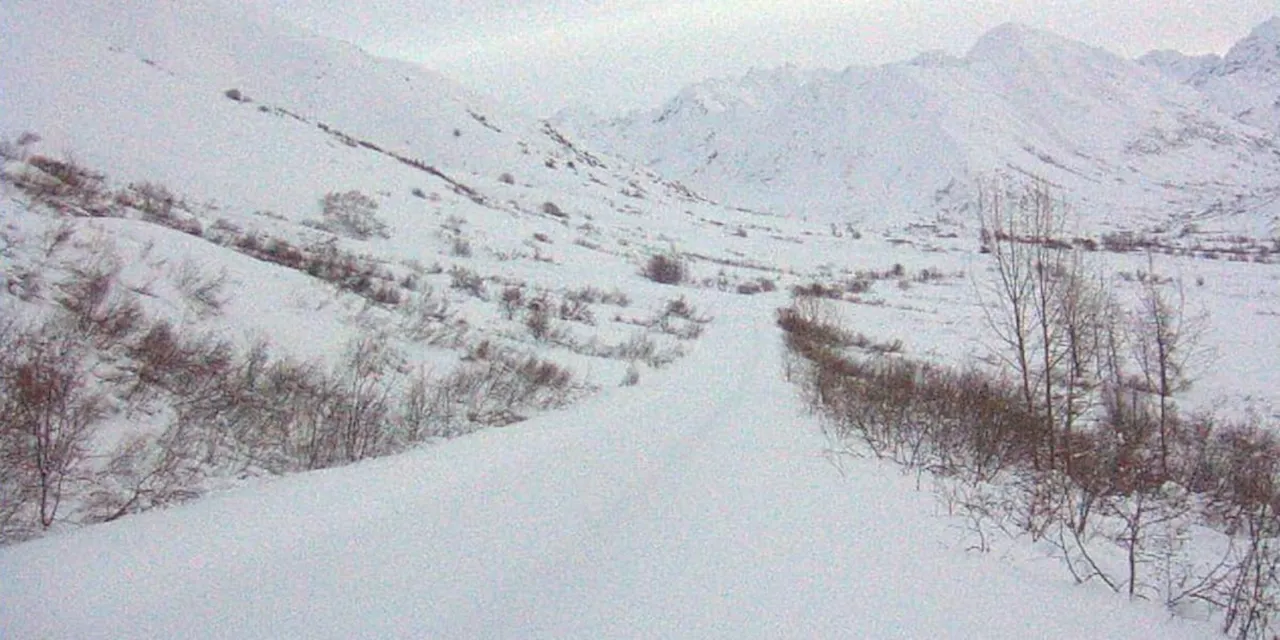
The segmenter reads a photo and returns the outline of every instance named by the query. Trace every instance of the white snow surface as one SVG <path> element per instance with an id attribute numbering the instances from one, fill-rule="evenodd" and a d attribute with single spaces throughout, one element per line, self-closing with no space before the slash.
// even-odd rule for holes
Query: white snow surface
<path id="1" fill-rule="evenodd" d="M 0 138 L 31 130 L 44 137 L 31 151 L 66 154 L 108 175 L 113 187 L 148 179 L 190 199 L 206 228 L 217 219 L 299 244 L 330 239 L 400 275 L 413 264 L 471 268 L 500 286 L 527 282 L 531 291 L 622 290 L 634 303 L 624 308 L 595 304 L 598 324 L 565 324 L 573 334 L 613 345 L 670 299 L 681 296 L 714 321 L 668 369 L 644 369 L 637 387 L 616 388 L 627 362 L 584 356 L 532 339 L 494 303 L 451 290 L 447 271 L 421 276 L 485 339 L 567 363 L 600 393 L 572 408 L 346 468 L 249 481 L 181 506 L 102 525 L 56 528 L 47 538 L 0 549 L 0 638 L 307 637 L 1217 638 L 1213 625 L 1172 619 L 1158 605 L 1119 598 L 1097 584 L 1072 585 L 1059 560 L 1033 549 L 1005 555 L 968 552 L 963 526 L 895 467 L 867 460 L 832 460 L 817 421 L 784 378 L 773 308 L 786 304 L 782 294 L 747 297 L 713 291 L 765 277 L 782 289 L 902 264 L 909 275 L 929 267 L 946 276 L 935 282 L 877 282 L 858 302 L 838 305 L 851 328 L 881 340 L 902 339 L 909 357 L 977 366 L 990 351 L 974 290 L 990 265 L 976 251 L 975 233 L 905 228 L 876 207 L 931 207 L 930 219 L 965 200 L 959 185 L 975 158 L 1000 165 L 1021 162 L 1036 148 L 1081 170 L 1070 150 L 1094 111 L 1137 126 L 1182 130 L 1174 111 L 1150 120 L 1115 106 L 1204 99 L 1172 81 L 1146 85 L 1157 73 L 1012 26 L 993 34 L 968 60 L 933 54 L 904 65 L 826 72 L 757 72 L 747 81 L 692 88 L 669 117 L 681 127 L 741 137 L 733 170 L 760 159 L 759 192 L 784 202 L 791 218 L 725 208 L 695 196 L 653 173 L 606 155 L 587 155 L 541 126 L 421 67 L 373 58 L 226 1 L 13 0 L 0 6 Z M 194 332 L 234 337 L 241 345 L 260 335 L 286 355 L 333 360 L 347 340 L 374 327 L 403 352 L 406 367 L 456 365 L 459 354 L 412 343 L 401 330 L 402 310 L 380 308 L 291 270 L 138 219 L 56 218 L 0 191 L 1 276 L 49 261 L 41 243 L 64 221 L 76 231 L 74 246 L 105 237 L 120 255 L 123 285 L 148 292 L 147 311 Z M 1188 309 L 1212 311 L 1201 375 L 1180 406 L 1276 418 L 1280 373 L 1280 277 L 1271 265 L 1161 257 L 1155 268 L 1186 283 Z M 362 189 L 378 202 L 392 237 L 359 242 L 299 226 L 329 190 Z M 993 102 L 987 81 L 1034 88 L 1026 79 L 1083 69 L 1117 74 L 1113 102 L 1081 89 L 1078 103 L 1055 105 L 1055 95 L 1030 90 Z M 231 294 L 220 315 L 196 317 L 169 283 L 184 260 L 227 275 Z M 1140 187 L 1191 201 L 1275 168 L 1249 158 L 1188 193 L 1156 184 L 1163 174 L 1127 170 Z M 677 288 L 654 285 L 636 273 L 652 252 L 673 251 L 685 256 L 695 283 Z M 474 189 L 481 203 L 426 173 L 366 147 L 345 145 L 318 124 L 420 160 Z M 1150 267 L 1138 256 L 1099 258 L 1121 296 L 1135 292 L 1119 275 Z M 803 217 L 834 202 L 866 207 L 843 227 Z M 1216 154 L 1152 155 L 1181 172 L 1215 163 Z M 1219 113 L 1205 117 L 1234 136 L 1257 134 Z M 860 190 L 835 195 L 815 189 L 851 175 Z M 474 245 L 474 256 L 455 255 L 447 226 Z M 1049 124 L 1023 116 L 1040 108 L 1070 114 Z M 1193 136 L 1175 141 L 1197 149 L 1236 148 Z M 807 158 L 786 175 L 770 173 L 777 158 Z M 2 312 L 34 309 L 4 292 Z M 732 126 L 698 129 L 700 119 L 742 120 Z M 788 145 L 752 150 L 755 135 Z M 237 87 L 253 101 L 233 102 L 222 92 Z M 544 214 L 543 202 L 557 202 L 565 217 Z M 121 419 L 119 431 L 155 426 Z M 1085 202 L 1107 201 L 1082 186 Z"/>
<path id="2" fill-rule="evenodd" d="M 7 638 L 624 638 L 1152 638 L 1214 638 L 1209 626 L 1171 619 L 1160 609 L 999 561 L 957 549 L 947 520 L 893 468 L 864 460 L 846 462 L 844 475 L 822 454 L 824 440 L 783 376 L 770 310 L 781 300 L 762 296 L 749 305 L 728 297 L 713 307 L 720 319 L 694 354 L 649 387 L 613 390 L 571 410 L 409 454 L 234 491 L 192 505 L 0 550 L 0 636 Z"/>
<path id="3" fill-rule="evenodd" d="M 1202 61 L 1200 67 L 1237 71 L 1216 90 L 1179 82 L 1178 72 L 1161 73 L 1155 59 L 1140 64 L 1097 48 L 1016 24 L 1005 24 L 987 33 L 961 58 L 931 52 L 906 62 L 836 71 L 785 68 L 751 72 L 743 78 L 707 80 L 684 89 L 660 109 L 603 121 L 567 112 L 557 121 L 599 149 L 631 157 L 720 201 L 787 214 L 890 228 L 921 221 L 970 224 L 974 214 L 966 208 L 981 181 L 999 173 L 1039 176 L 1068 194 L 1086 230 L 1135 229 L 1159 233 L 1190 223 L 1209 224 L 1260 238 L 1280 233 L 1280 156 L 1274 134 L 1275 28 L 1263 25 L 1215 66 Z M 1261 105 L 1247 118 L 1227 102 Z"/>

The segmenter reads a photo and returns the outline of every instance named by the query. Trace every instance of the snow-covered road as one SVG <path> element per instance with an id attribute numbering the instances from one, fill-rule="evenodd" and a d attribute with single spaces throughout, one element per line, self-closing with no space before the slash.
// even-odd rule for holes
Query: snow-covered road
<path id="1" fill-rule="evenodd" d="M 634 387 L 610 390 L 570 410 L 403 455 L 345 468 L 290 477 L 221 494 L 178 508 L 0 550 L 0 637 L 7 638 L 959 638 L 1214 638 L 1210 626 L 1170 621 L 1161 610 L 1013 566 L 997 558 L 964 552 L 931 498 L 890 467 L 871 461 L 851 461 L 842 475 L 822 453 L 825 441 L 782 374 L 780 337 L 770 321 L 778 298 L 707 298 L 716 320 L 690 356 Z"/>

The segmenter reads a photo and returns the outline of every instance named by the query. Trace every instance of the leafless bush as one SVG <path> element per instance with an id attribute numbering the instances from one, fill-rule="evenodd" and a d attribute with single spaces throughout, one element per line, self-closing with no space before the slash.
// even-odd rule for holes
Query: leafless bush
<path id="1" fill-rule="evenodd" d="M 675 255 L 663 254 L 654 254 L 648 259 L 642 270 L 642 275 L 650 280 L 662 284 L 674 285 L 684 282 L 687 278 L 687 269 L 683 261 Z"/>
<path id="2" fill-rule="evenodd" d="M 568 218 L 568 216 L 559 206 L 552 202 L 548 201 L 541 204 L 541 209 L 542 213 L 561 219 Z"/>
<path id="3" fill-rule="evenodd" d="M 142 182 L 130 184 L 116 195 L 116 200 L 119 204 L 136 209 L 141 212 L 146 220 L 170 225 L 175 216 L 175 209 L 184 208 L 185 204 L 169 189 L 162 184 L 150 182 Z"/>
<path id="4" fill-rule="evenodd" d="M 119 267 L 106 257 L 85 267 L 74 269 L 67 279 L 60 284 L 61 294 L 57 300 L 69 314 L 67 319 L 83 334 L 90 337 L 101 347 L 118 343 L 138 329 L 143 320 L 142 310 L 135 298 L 120 293 L 117 279 Z"/>
<path id="5" fill-rule="evenodd" d="M 321 200 L 322 218 L 322 226 L 332 232 L 359 240 L 367 240 L 374 237 L 390 238 L 387 226 L 375 216 L 379 205 L 374 199 L 357 190 L 350 190 L 345 192 L 330 192 Z"/>
<path id="6" fill-rule="evenodd" d="M 739 284 L 736 289 L 737 293 L 744 295 L 752 295 L 771 292 L 776 290 L 777 286 L 774 280 L 762 277 L 753 281 Z"/>
<path id="7" fill-rule="evenodd" d="M 451 245 L 451 255 L 458 257 L 471 257 L 473 254 L 472 246 L 469 240 L 460 236 L 453 239 Z"/>
<path id="8" fill-rule="evenodd" d="M 594 325 L 596 321 L 594 315 L 588 302 L 580 297 L 566 296 L 560 303 L 558 309 L 558 314 L 560 319 L 567 322 L 575 322 L 587 325 Z"/>
<path id="9" fill-rule="evenodd" d="M 525 306 L 524 293 L 523 289 L 518 286 L 507 286 L 503 291 L 500 297 L 499 304 L 507 320 L 513 320 L 516 313 Z"/>
<path id="10" fill-rule="evenodd" d="M 94 476 L 92 487 L 86 497 L 82 522 L 88 524 L 113 521 L 125 516 L 157 508 L 162 508 L 194 499 L 203 493 L 205 481 L 209 473 L 199 453 L 198 427 L 178 418 L 159 435 L 135 434 L 127 439 L 111 453 L 108 464 Z"/>
<path id="11" fill-rule="evenodd" d="M 588 304 L 603 304 L 621 307 L 626 307 L 630 305 L 630 298 L 622 291 L 615 289 L 611 291 L 604 291 L 595 287 L 589 286 L 566 291 L 565 296 L 566 300 Z"/>
<path id="12" fill-rule="evenodd" d="M 525 306 L 525 312 L 524 323 L 530 334 L 536 341 L 549 341 L 558 339 L 563 333 L 555 324 L 553 315 L 554 311 L 554 301 L 549 295 L 543 294 L 535 298 L 528 300 Z"/>
<path id="13" fill-rule="evenodd" d="M 839 287 L 828 285 L 818 282 L 814 282 L 807 285 L 796 285 L 792 287 L 791 292 L 794 297 L 839 299 L 843 296 L 843 290 Z M 860 293 L 866 291 L 869 287 L 865 288 L 859 287 L 848 287 L 854 293 Z M 850 282 L 860 282 L 855 280 Z"/>
<path id="14" fill-rule="evenodd" d="M 484 300 L 488 300 L 488 295 L 484 280 L 479 274 L 472 270 L 456 265 L 449 269 L 448 273 L 451 280 L 451 288 L 465 292 L 479 299 Z"/>
<path id="15" fill-rule="evenodd" d="M 415 296 L 411 296 L 408 302 L 399 307 L 402 320 L 400 327 L 408 339 L 430 345 L 451 348 L 458 346 L 467 332 L 466 323 L 454 322 L 448 299 L 438 295 L 432 287 L 425 287 Z"/>
<path id="16" fill-rule="evenodd" d="M 532 356 L 522 356 L 486 345 L 461 367 L 439 381 L 438 385 L 439 401 L 449 408 L 447 412 L 456 432 L 464 432 L 479 426 L 504 426 L 525 419 L 524 411 L 552 408 L 565 405 L 575 393 L 576 385 L 570 372 L 555 363 Z"/>
<path id="17" fill-rule="evenodd" d="M 18 136 L 15 140 L 9 140 L 8 138 L 0 139 L 0 159 L 23 162 L 27 160 L 30 146 L 40 141 L 40 136 L 32 132 L 24 132 Z"/>
<path id="18" fill-rule="evenodd" d="M 135 396 L 143 394 L 148 390 L 162 390 L 178 398 L 201 392 L 202 388 L 229 374 L 233 367 L 234 351 L 230 343 L 204 335 L 184 333 L 176 329 L 168 322 L 162 320 L 155 323 L 132 344 L 128 346 L 128 354 L 133 361 L 134 381 L 130 394 Z"/>
<path id="19" fill-rule="evenodd" d="M 29 330 L 10 325 L 4 330 L 6 341 L 0 356 L 0 494 L 5 499 L 0 506 L 0 542 L 12 542 L 37 535 L 59 520 L 64 498 L 73 493 L 82 476 L 88 453 L 87 445 L 94 425 L 105 413 L 104 398 L 93 389 L 84 345 L 62 324 L 47 323 Z"/>
<path id="20" fill-rule="evenodd" d="M 649 324 L 665 334 L 671 335 L 683 340 L 691 340 L 700 337 L 706 324 L 710 322 L 711 318 L 701 315 L 683 296 L 667 301 L 659 315 Z"/>
<path id="21" fill-rule="evenodd" d="M 98 216 L 106 212 L 107 205 L 105 176 L 80 165 L 75 159 L 69 156 L 61 160 L 55 160 L 46 156 L 34 155 L 27 159 L 28 165 L 35 168 L 38 172 L 26 172 L 16 181 L 16 185 L 39 199 L 55 199 L 61 202 L 77 206 L 87 213 Z"/>
<path id="22" fill-rule="evenodd" d="M 1196 603 L 1223 611 L 1223 630 L 1237 638 L 1269 638 L 1280 603 L 1280 524 L 1277 480 L 1280 476 L 1280 439 L 1256 426 L 1216 425 L 1203 419 L 1185 421 L 1172 412 L 1163 413 L 1151 394 L 1113 387 L 1101 397 L 1103 413 L 1089 426 L 1055 422 L 1058 461 L 1044 459 L 1045 417 L 1036 404 L 1028 405 L 1016 380 L 1011 384 L 977 371 L 963 371 L 879 355 L 856 356 L 847 349 L 858 339 L 837 324 L 821 299 L 800 298 L 777 314 L 791 352 L 801 357 L 798 380 L 812 406 L 824 415 L 835 443 L 850 450 L 865 449 L 921 473 L 932 473 L 944 489 L 949 507 L 964 519 L 978 550 L 991 549 L 991 535 L 1026 535 L 1056 547 L 1065 566 L 1077 581 L 1096 581 L 1134 597 L 1156 599 L 1176 612 Z M 1214 529 L 1225 548 L 1214 555 L 1192 549 L 1193 532 Z"/>
<path id="23" fill-rule="evenodd" d="M 189 259 L 184 259 L 177 269 L 170 273 L 175 286 L 183 295 L 188 304 L 202 317 L 212 316 L 220 313 L 225 302 L 225 289 L 228 278 L 224 269 L 215 274 L 208 274 L 201 265 Z"/>

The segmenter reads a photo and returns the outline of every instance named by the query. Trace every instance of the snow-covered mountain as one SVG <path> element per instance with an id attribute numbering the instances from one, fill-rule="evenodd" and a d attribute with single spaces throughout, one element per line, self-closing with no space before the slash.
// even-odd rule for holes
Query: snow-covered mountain
<path id="1" fill-rule="evenodd" d="M 1202 91 L 1226 112 L 1245 122 L 1280 135 L 1280 17 L 1276 17 L 1258 26 L 1244 39 L 1231 48 L 1217 64 L 1209 66 L 1187 79 L 1188 83 Z"/>
<path id="2" fill-rule="evenodd" d="M 996 172 L 1040 176 L 1052 183 L 1080 214 L 1084 228 L 1180 229 L 1189 224 L 1224 227 L 1261 236 L 1277 232 L 1280 148 L 1266 121 L 1223 110 L 1196 82 L 1210 69 L 1225 82 L 1256 82 L 1277 76 L 1266 66 L 1273 55 L 1268 22 L 1221 60 L 1152 56 L 1145 61 L 1166 74 L 1093 47 L 1012 23 L 987 32 L 962 59 L 934 52 L 906 62 L 840 71 L 758 70 L 738 80 L 709 80 L 685 89 L 661 109 L 600 123 L 563 118 L 562 123 L 599 147 L 632 157 L 717 199 L 780 212 L 890 227 L 912 222 L 946 220 L 967 224 L 976 183 Z"/>
<path id="3" fill-rule="evenodd" d="M 34 151 L 55 155 L 72 150 L 80 163 L 93 167 L 109 167 L 117 180 L 155 180 L 195 200 L 215 200 L 226 207 L 270 210 L 290 218 L 313 208 L 318 194 L 344 187 L 350 176 L 400 164 L 378 189 L 393 192 L 392 200 L 408 197 L 407 176 L 418 175 L 417 186 L 463 192 L 462 187 L 405 162 L 412 159 L 474 190 L 502 190 L 488 194 L 487 205 L 508 210 L 535 210 L 542 200 L 514 197 L 517 191 L 597 193 L 615 199 L 621 189 L 689 198 L 650 174 L 582 152 L 547 124 L 516 113 L 416 64 L 372 57 L 350 45 L 318 37 L 242 3 L 208 0 L 181 3 L 132 0 L 108 5 L 70 0 L 6 3 L 5 35 L 0 48 L 6 66 L 0 82 L 4 102 L 0 130 L 10 137 L 27 130 L 43 138 Z"/>

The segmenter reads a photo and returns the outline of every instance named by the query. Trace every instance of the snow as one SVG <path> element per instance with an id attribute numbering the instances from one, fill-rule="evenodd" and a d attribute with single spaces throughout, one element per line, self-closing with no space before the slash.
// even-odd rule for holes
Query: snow
<path id="1" fill-rule="evenodd" d="M 648 387 L 610 391 L 576 408 L 437 447 L 343 469 L 307 474 L 218 496 L 195 504 L 6 549 L 0 558 L 0 634 L 6 638 L 75 637 L 265 638 L 270 637 L 676 637 L 1213 638 L 1209 627 L 1171 620 L 1158 608 L 1038 575 L 1035 570 L 965 553 L 928 498 L 892 468 L 867 460 L 844 461 L 844 475 L 822 454 L 824 440 L 781 373 L 770 309 L 780 298 L 723 298 L 710 301 L 719 320 L 693 355 Z"/>
<path id="2" fill-rule="evenodd" d="M 965 210 L 980 181 L 998 172 L 1040 176 L 1070 196 L 1084 229 L 1097 231 L 1120 217 L 1128 228 L 1156 232 L 1186 218 L 1202 218 L 1232 232 L 1264 237 L 1273 232 L 1279 175 L 1271 105 L 1277 93 L 1245 87 L 1251 82 L 1265 88 L 1275 74 L 1250 62 L 1248 80 L 1234 80 L 1220 91 L 1259 106 L 1252 117 L 1241 117 L 1221 99 L 1109 52 L 1017 24 L 1005 24 L 985 34 L 961 60 L 936 55 L 870 68 L 851 68 L 841 72 L 784 68 L 769 72 L 756 71 L 739 79 L 712 79 L 684 89 L 660 110 L 604 121 L 590 121 L 565 113 L 560 123 L 596 147 L 636 159 L 723 202 L 777 212 L 886 228 L 939 219 L 961 227 L 972 224 L 972 213 Z M 1237 45 L 1264 39 L 1256 34 Z"/>
<path id="3" fill-rule="evenodd" d="M 1280 134 L 1280 17 L 1275 17 L 1259 25 L 1245 38 L 1232 47 L 1218 64 L 1205 68 L 1198 74 L 1188 79 L 1188 83 L 1202 91 L 1224 110 L 1244 122 L 1269 130 L 1274 134 Z"/>
<path id="4" fill-rule="evenodd" d="M 1021 27 L 1005 27 L 964 59 L 928 54 L 908 63 L 834 72 L 790 67 L 692 87 L 657 114 L 635 115 L 588 137 L 664 170 L 661 174 L 578 143 L 424 68 L 368 56 L 227 0 L 181 3 L 16 0 L 0 6 L 0 140 L 31 130 L 43 137 L 29 151 L 73 159 L 108 174 L 111 187 L 154 180 L 189 200 L 187 213 L 209 228 L 218 221 L 302 246 L 326 241 L 424 285 L 408 299 L 444 298 L 469 329 L 458 349 L 420 344 L 407 335 L 413 306 L 379 307 L 308 276 L 139 219 L 58 217 L 6 187 L 0 194 L 0 313 L 34 317 L 55 307 L 59 281 L 106 245 L 119 259 L 121 288 L 139 293 L 149 314 L 245 347 L 262 337 L 279 354 L 332 366 L 350 340 L 375 335 L 398 353 L 401 369 L 449 369 L 485 340 L 568 365 L 594 395 L 568 408 L 352 466 L 278 478 L 227 478 L 194 502 L 85 528 L 62 522 L 45 538 L 0 549 L 0 637 L 672 637 L 1215 638 L 1213 622 L 1172 619 L 1157 604 L 1127 601 L 1096 584 L 1073 585 L 1057 559 L 1033 550 L 986 555 L 967 550 L 963 529 L 916 480 L 874 460 L 831 457 L 819 423 L 786 380 L 773 313 L 787 296 L 720 293 L 764 277 L 781 289 L 904 264 L 907 278 L 886 280 L 838 310 L 852 328 L 882 340 L 902 339 L 911 357 L 978 367 L 989 352 L 976 292 L 990 265 L 977 251 L 967 190 L 980 168 L 1049 172 L 1080 209 L 1083 231 L 1129 229 L 1221 199 L 1246 213 L 1176 220 L 1218 235 L 1276 224 L 1272 140 L 1205 106 L 1208 98 L 1125 60 Z M 1156 268 L 1185 283 L 1188 308 L 1210 310 L 1206 360 L 1180 406 L 1272 420 L 1280 414 L 1280 280 L 1273 265 L 1158 257 Z M 498 312 L 497 294 L 515 283 L 556 295 L 589 286 L 627 294 L 630 306 L 592 305 L 597 322 L 560 324 L 582 342 L 618 343 L 647 330 L 634 325 L 681 296 L 713 320 L 697 341 L 655 335 L 661 346 L 689 353 L 664 369 L 639 365 L 639 385 L 617 387 L 629 364 L 533 339 L 521 323 Z M 350 188 L 374 196 L 392 237 L 358 241 L 309 228 L 324 193 Z M 181 298 L 174 273 L 186 262 L 227 277 L 223 311 L 204 314 Z M 658 286 L 637 274 L 647 256 L 667 251 L 683 254 L 694 277 L 683 287 Z M 115 418 L 98 446 L 155 428 L 166 414 L 161 410 Z M 1126 254 L 1098 259 L 1122 296 L 1135 290 L 1118 276 L 1150 267 L 1144 257 Z M 488 301 L 452 289 L 449 268 L 470 268 L 487 279 Z M 10 288 L 29 271 L 47 278 L 45 297 L 19 301 Z M 1221 137 L 1177 139 L 1184 116 Z M 1158 152 L 1131 157 L 1122 148 L 1144 131 Z M 394 158 L 388 151 L 422 161 L 477 194 Z M 75 230 L 68 247 L 45 251 L 61 223 Z M 925 267 L 947 275 L 927 285 L 909 279 Z M 385 150 L 344 143 L 320 124 Z M 699 188 L 697 196 L 668 181 L 672 176 Z M 542 213 L 552 201 L 567 217 Z M 251 102 L 226 98 L 237 87 Z"/>

